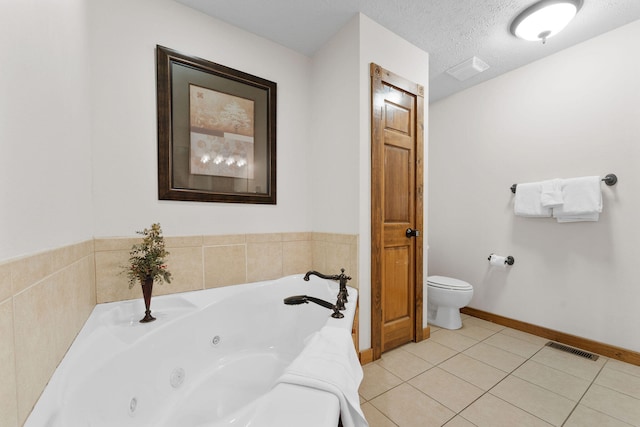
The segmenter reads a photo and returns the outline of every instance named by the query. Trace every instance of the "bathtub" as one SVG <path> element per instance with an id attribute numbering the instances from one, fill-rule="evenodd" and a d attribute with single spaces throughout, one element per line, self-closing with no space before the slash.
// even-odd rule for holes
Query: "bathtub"
<path id="1" fill-rule="evenodd" d="M 147 427 L 280 426 L 337 427 L 340 410 L 337 397 L 328 392 L 275 381 L 304 348 L 305 339 L 324 326 L 335 326 L 352 330 L 358 291 L 349 287 L 349 299 L 342 320 L 330 317 L 332 311 L 315 304 L 284 305 L 283 298 L 303 294 L 335 302 L 338 289 L 338 283 L 313 277 L 306 283 L 299 274 L 276 280 L 155 297 L 150 306 L 157 321 L 145 324 L 137 322 L 145 313 L 142 299 L 97 305 L 50 381 L 26 422 L 25 427 Z"/>

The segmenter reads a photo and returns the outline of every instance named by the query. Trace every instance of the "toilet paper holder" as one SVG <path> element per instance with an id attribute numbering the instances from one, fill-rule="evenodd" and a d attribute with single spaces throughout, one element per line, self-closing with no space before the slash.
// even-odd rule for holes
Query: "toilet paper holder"
<path id="1" fill-rule="evenodd" d="M 507 256 L 505 259 L 505 264 L 510 266 L 514 264 L 515 260 L 512 256 Z M 491 256 L 496 255 L 492 253 L 492 254 L 489 255 L 488 260 L 491 260 Z"/>

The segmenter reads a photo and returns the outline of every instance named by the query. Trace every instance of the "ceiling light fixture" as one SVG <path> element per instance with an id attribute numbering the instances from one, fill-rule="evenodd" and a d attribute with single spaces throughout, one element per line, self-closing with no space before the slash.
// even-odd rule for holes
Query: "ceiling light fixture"
<path id="1" fill-rule="evenodd" d="M 552 37 L 565 28 L 577 13 L 583 4 L 583 0 L 541 0 L 526 9 L 517 16 L 512 23 L 510 29 L 511 33 L 522 39 L 532 41 L 542 41 L 544 44 L 548 38 Z"/>

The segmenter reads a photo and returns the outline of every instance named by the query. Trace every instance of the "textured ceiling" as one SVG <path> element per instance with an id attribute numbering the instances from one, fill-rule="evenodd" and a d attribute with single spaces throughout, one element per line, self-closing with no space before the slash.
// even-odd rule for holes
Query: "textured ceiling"
<path id="1" fill-rule="evenodd" d="M 304 54 L 310 57 L 356 14 L 360 12 L 430 54 L 430 102 L 434 101 L 613 29 L 640 18 L 640 0 L 585 0 L 582 9 L 565 30 L 549 40 L 545 44 L 520 40 L 510 34 L 509 25 L 515 16 L 536 0 L 175 0 L 181 3 Z M 473 56 L 477 56 L 490 65 L 488 70 L 463 82 L 458 81 L 444 72 L 448 69 Z"/>

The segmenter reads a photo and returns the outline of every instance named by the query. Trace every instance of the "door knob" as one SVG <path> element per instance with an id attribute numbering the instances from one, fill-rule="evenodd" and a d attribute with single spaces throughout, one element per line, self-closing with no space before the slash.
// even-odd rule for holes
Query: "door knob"
<path id="1" fill-rule="evenodd" d="M 418 237 L 420 236 L 420 232 L 421 231 L 410 228 L 407 228 L 406 232 L 405 233 L 406 237 L 410 238 L 411 237 Z"/>

